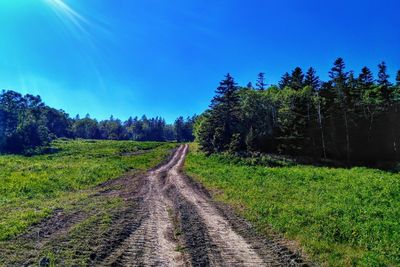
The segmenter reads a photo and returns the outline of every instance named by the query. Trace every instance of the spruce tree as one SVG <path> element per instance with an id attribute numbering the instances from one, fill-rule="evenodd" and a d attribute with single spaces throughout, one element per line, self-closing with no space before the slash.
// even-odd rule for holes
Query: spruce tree
<path id="1" fill-rule="evenodd" d="M 341 89 L 343 90 L 346 84 L 348 77 L 348 72 L 345 71 L 345 64 L 343 59 L 341 58 L 339 58 L 335 60 L 334 65 L 332 68 L 329 73 L 329 77 L 330 77 L 332 82 L 337 89 Z"/>
<path id="2" fill-rule="evenodd" d="M 318 76 L 316 74 L 316 70 L 315 72 L 314 68 L 310 67 L 307 72 L 305 77 L 304 84 L 306 86 L 310 86 L 314 91 L 319 89 L 320 85 L 320 81 Z"/>
<path id="3" fill-rule="evenodd" d="M 287 71 L 281 78 L 280 82 L 279 83 L 279 87 L 280 89 L 284 89 L 286 87 L 290 85 L 291 81 L 291 77 L 289 73 Z"/>
<path id="4" fill-rule="evenodd" d="M 360 74 L 359 73 L 358 81 L 360 84 L 366 87 L 369 87 L 373 85 L 374 84 L 374 80 L 373 75 L 371 71 L 368 67 L 363 67 Z"/>
<path id="5" fill-rule="evenodd" d="M 222 107 L 228 110 L 230 110 L 233 106 L 237 104 L 239 100 L 239 96 L 237 94 L 238 88 L 236 82 L 235 82 L 233 77 L 228 73 L 225 77 L 225 79 L 221 81 L 215 92 L 216 94 L 212 100 L 211 103 L 210 108 L 213 109 L 220 107 Z"/>
<path id="6" fill-rule="evenodd" d="M 377 79 L 378 85 L 388 87 L 392 86 L 391 85 L 391 83 L 389 81 L 389 77 L 390 77 L 387 73 L 387 67 L 385 62 L 381 62 L 378 66 L 378 81 Z"/>
<path id="7" fill-rule="evenodd" d="M 181 116 L 177 118 L 174 123 L 175 135 L 177 141 L 180 142 L 184 141 L 184 118 Z"/>
<path id="8" fill-rule="evenodd" d="M 348 72 L 345 71 L 345 64 L 343 58 L 339 58 L 335 60 L 334 65 L 329 73 L 331 79 L 330 83 L 334 92 L 333 97 L 333 108 L 331 108 L 331 114 L 330 116 L 333 121 L 333 124 L 340 126 L 340 122 L 343 121 L 343 131 L 345 139 L 344 141 L 345 145 L 344 151 L 345 150 L 346 159 L 349 163 L 350 157 L 350 137 L 349 120 L 350 122 L 349 113 L 349 98 L 348 77 Z M 336 134 L 332 133 L 332 140 L 335 140 L 337 145 L 341 143 L 341 131 L 339 126 L 339 129 L 335 129 Z M 342 118 L 338 117 L 338 114 L 342 114 L 344 116 Z M 340 157 L 342 155 L 336 155 Z"/>
<path id="9" fill-rule="evenodd" d="M 257 81 L 256 85 L 258 90 L 262 91 L 266 88 L 265 77 L 265 73 L 261 72 L 258 75 Z"/>
<path id="10" fill-rule="evenodd" d="M 291 77 L 291 81 L 289 86 L 293 89 L 297 91 L 302 89 L 304 86 L 304 75 L 302 70 L 300 67 L 296 67 L 293 71 Z"/>
<path id="11" fill-rule="evenodd" d="M 232 136 L 237 129 L 240 113 L 238 89 L 233 77 L 228 73 L 223 81 L 221 81 L 219 86 L 216 91 L 216 94 L 212 100 L 210 105 L 211 111 L 211 122 L 212 126 L 215 130 L 213 141 L 214 146 L 217 152 L 227 149 L 231 141 Z"/>
<path id="12" fill-rule="evenodd" d="M 381 62 L 378 66 L 378 78 L 377 82 L 380 87 L 381 94 L 386 103 L 389 102 L 390 98 L 390 88 L 392 85 L 389 80 L 389 76 L 390 77 L 387 73 L 387 67 L 385 63 L 386 62 Z"/>

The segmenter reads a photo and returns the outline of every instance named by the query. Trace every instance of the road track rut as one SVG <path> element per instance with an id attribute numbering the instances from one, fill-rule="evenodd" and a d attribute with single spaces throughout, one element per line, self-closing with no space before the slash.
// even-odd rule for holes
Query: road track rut
<path id="1" fill-rule="evenodd" d="M 292 266 L 305 265 L 302 261 L 300 256 L 292 252 L 281 244 L 269 240 L 265 240 L 254 232 L 250 224 L 232 214 L 228 216 L 226 212 L 222 212 L 220 207 L 212 201 L 209 195 L 181 172 L 188 149 L 188 145 L 181 145 L 168 163 L 150 172 L 141 179 L 144 179 L 135 198 L 138 204 L 136 211 L 138 219 L 131 224 L 136 225 L 127 237 L 96 265 L 111 266 Z"/>

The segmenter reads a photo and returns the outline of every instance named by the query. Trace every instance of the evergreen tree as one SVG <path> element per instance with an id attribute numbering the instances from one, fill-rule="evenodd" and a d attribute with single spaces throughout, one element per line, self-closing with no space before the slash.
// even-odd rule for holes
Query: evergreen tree
<path id="1" fill-rule="evenodd" d="M 177 141 L 180 142 L 184 141 L 185 139 L 185 135 L 184 131 L 185 125 L 184 119 L 181 115 L 181 117 L 177 118 L 174 123 L 176 138 Z"/>
<path id="2" fill-rule="evenodd" d="M 363 67 L 360 74 L 358 78 L 359 83 L 363 86 L 368 87 L 372 86 L 374 84 L 374 80 L 373 75 L 371 71 L 368 67 Z"/>
<path id="3" fill-rule="evenodd" d="M 305 77 L 304 84 L 306 86 L 310 86 L 314 91 L 319 89 L 320 85 L 320 81 L 318 75 L 317 77 L 316 72 L 314 68 L 310 67 L 307 72 Z"/>
<path id="4" fill-rule="evenodd" d="M 345 64 L 343 59 L 341 58 L 339 58 L 335 60 L 334 65 L 330 71 L 329 74 L 329 76 L 333 82 L 339 91 L 340 88 L 342 91 L 346 84 L 348 76 L 348 72 L 345 71 Z"/>
<path id="5" fill-rule="evenodd" d="M 233 77 L 228 73 L 225 77 L 225 79 L 221 81 L 215 92 L 216 94 L 212 100 L 211 103 L 210 108 L 215 109 L 213 108 L 221 107 L 226 108 L 224 109 L 230 110 L 234 105 L 238 103 L 239 99 L 239 97 L 237 93 L 238 89 L 237 85 L 235 82 Z"/>
<path id="6" fill-rule="evenodd" d="M 387 67 L 385 62 L 381 62 L 378 66 L 378 81 L 377 79 L 378 85 L 383 86 L 387 88 L 391 86 L 391 84 L 389 80 L 389 76 L 390 77 L 387 73 Z"/>
<path id="7" fill-rule="evenodd" d="M 216 91 L 216 94 L 212 100 L 210 107 L 212 111 L 211 121 L 215 128 L 215 132 L 213 140 L 214 146 L 217 151 L 223 151 L 230 144 L 233 133 L 237 130 L 238 123 L 240 114 L 239 105 L 239 101 L 238 88 L 235 82 L 233 77 L 228 73 L 223 81 L 221 81 L 219 86 Z"/>
<path id="8" fill-rule="evenodd" d="M 397 73 L 396 78 L 396 86 L 400 86 L 400 69 Z"/>
<path id="9" fill-rule="evenodd" d="M 335 60 L 334 65 L 329 73 L 331 79 L 330 83 L 333 90 L 333 106 L 330 111 L 331 111 L 330 117 L 332 125 L 340 125 L 340 122 L 343 121 L 343 128 L 338 128 L 333 132 L 331 132 L 331 138 L 335 141 L 339 154 L 341 149 L 341 140 L 343 140 L 341 136 L 343 131 L 345 148 L 344 147 L 346 161 L 348 162 L 350 159 L 350 129 L 349 106 L 350 94 L 347 82 L 348 82 L 348 72 L 345 71 L 345 64 L 343 58 L 339 58 Z M 343 117 L 339 117 L 338 114 L 342 114 Z M 340 153 L 337 157 L 341 157 Z"/>
<path id="10" fill-rule="evenodd" d="M 284 89 L 285 87 L 290 86 L 292 78 L 291 77 L 289 73 L 287 71 L 281 78 L 280 82 L 279 83 L 279 87 L 280 89 Z"/>
<path id="11" fill-rule="evenodd" d="M 361 100 L 361 91 L 359 90 L 358 81 L 355 77 L 353 71 L 350 71 L 349 74 L 348 79 L 349 95 L 351 99 L 355 102 L 356 102 L 359 100 Z"/>
<path id="12" fill-rule="evenodd" d="M 280 88 L 272 87 L 264 92 L 250 90 L 228 90 L 231 79 L 229 76 L 223 81 L 208 111 L 197 120 L 195 130 L 201 149 L 209 153 L 227 151 L 234 153 L 243 149 L 249 151 L 312 156 L 316 158 L 335 159 L 349 163 L 362 163 L 371 164 L 380 160 L 395 160 L 400 158 L 400 71 L 398 75 L 396 86 L 391 86 L 384 62 L 379 65 L 378 80 L 374 80 L 373 73 L 365 66 L 355 78 L 353 70 L 347 73 L 343 59 L 338 58 L 329 73 L 330 81 L 320 83 L 314 69 L 309 69 L 304 78 L 301 69 L 294 70 L 290 76 L 287 72 L 281 79 Z M 383 98 L 382 89 L 386 87 L 390 89 L 390 102 Z M 227 101 L 229 95 L 235 95 L 234 100 Z M 236 91 L 236 95 L 227 92 Z"/>
<path id="13" fill-rule="evenodd" d="M 257 81 L 256 85 L 258 90 L 262 91 L 266 88 L 265 77 L 265 73 L 261 72 L 258 75 Z"/>
<path id="14" fill-rule="evenodd" d="M 390 88 L 392 85 L 389 80 L 389 76 L 390 77 L 387 73 L 387 67 L 385 63 L 386 62 L 381 62 L 378 66 L 378 78 L 377 82 L 381 93 L 382 98 L 388 103 L 390 101 L 391 95 Z"/>
<path id="15" fill-rule="evenodd" d="M 302 70 L 300 67 L 296 67 L 293 71 L 291 77 L 290 85 L 289 86 L 293 89 L 297 91 L 302 89 L 304 86 L 304 75 Z"/>

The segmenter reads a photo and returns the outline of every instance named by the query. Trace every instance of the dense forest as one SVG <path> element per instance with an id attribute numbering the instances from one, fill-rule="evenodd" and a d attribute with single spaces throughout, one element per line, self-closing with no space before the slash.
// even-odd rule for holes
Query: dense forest
<path id="1" fill-rule="evenodd" d="M 30 154 L 37 153 L 48 146 L 51 141 L 56 138 L 73 138 L 96 139 L 125 140 L 150 141 L 171 141 L 176 140 L 180 142 L 193 141 L 192 129 L 196 116 L 186 118 L 178 117 L 173 125 L 167 124 L 164 119 L 159 117 L 153 118 L 148 118 L 144 116 L 140 118 L 130 118 L 124 122 L 111 116 L 109 120 L 98 121 L 87 115 L 83 118 L 76 117 L 71 119 L 68 114 L 61 110 L 58 110 L 45 105 L 39 96 L 25 95 L 12 91 L 2 91 L 0 95 L 0 153 L 17 153 Z"/>
<path id="2" fill-rule="evenodd" d="M 308 156 L 318 160 L 325 159 L 339 160 L 348 163 L 374 164 L 378 161 L 391 161 L 398 160 L 400 156 L 400 70 L 397 74 L 395 85 L 390 81 L 385 62 L 378 64 L 378 73 L 376 78 L 368 67 L 364 67 L 359 74 L 346 70 L 344 60 L 338 57 L 329 73 L 329 81 L 321 81 L 312 67 L 305 72 L 297 66 L 291 73 L 284 73 L 278 86 L 272 85 L 267 88 L 264 73 L 259 73 L 255 89 L 251 83 L 244 87 L 238 86 L 231 75 L 227 74 L 217 89 L 209 109 L 198 118 L 195 125 L 195 134 L 202 150 L 208 153 L 228 152 L 233 153 L 276 153 L 297 156 Z"/>

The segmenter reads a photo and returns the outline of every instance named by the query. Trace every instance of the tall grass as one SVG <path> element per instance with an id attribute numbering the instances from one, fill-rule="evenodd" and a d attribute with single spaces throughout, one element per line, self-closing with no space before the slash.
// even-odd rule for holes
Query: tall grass
<path id="1" fill-rule="evenodd" d="M 353 265 L 370 266 L 400 265 L 400 175 L 373 169 L 361 168 L 348 169 L 304 166 L 267 167 L 261 166 L 246 166 L 224 160 L 219 156 L 207 157 L 201 153 L 194 151 L 189 154 L 185 167 L 188 173 L 214 191 L 216 199 L 234 205 L 240 213 L 255 224 L 259 230 L 268 234 L 271 228 L 284 234 L 287 238 L 297 240 L 301 247 L 316 261 L 331 266 L 349 266 Z"/>
<path id="2" fill-rule="evenodd" d="M 155 166 L 161 162 L 167 155 L 170 149 L 177 145 L 168 143 L 121 141 L 88 141 L 78 140 L 74 141 L 58 140 L 52 144 L 58 152 L 51 154 L 28 157 L 9 155 L 0 155 L 0 240 L 6 240 L 22 232 L 30 225 L 51 214 L 54 209 L 63 207 L 80 199 L 87 197 L 88 192 L 83 191 L 89 189 L 96 185 L 119 176 L 128 171 L 143 171 Z M 147 153 L 134 153 L 145 149 Z"/>

